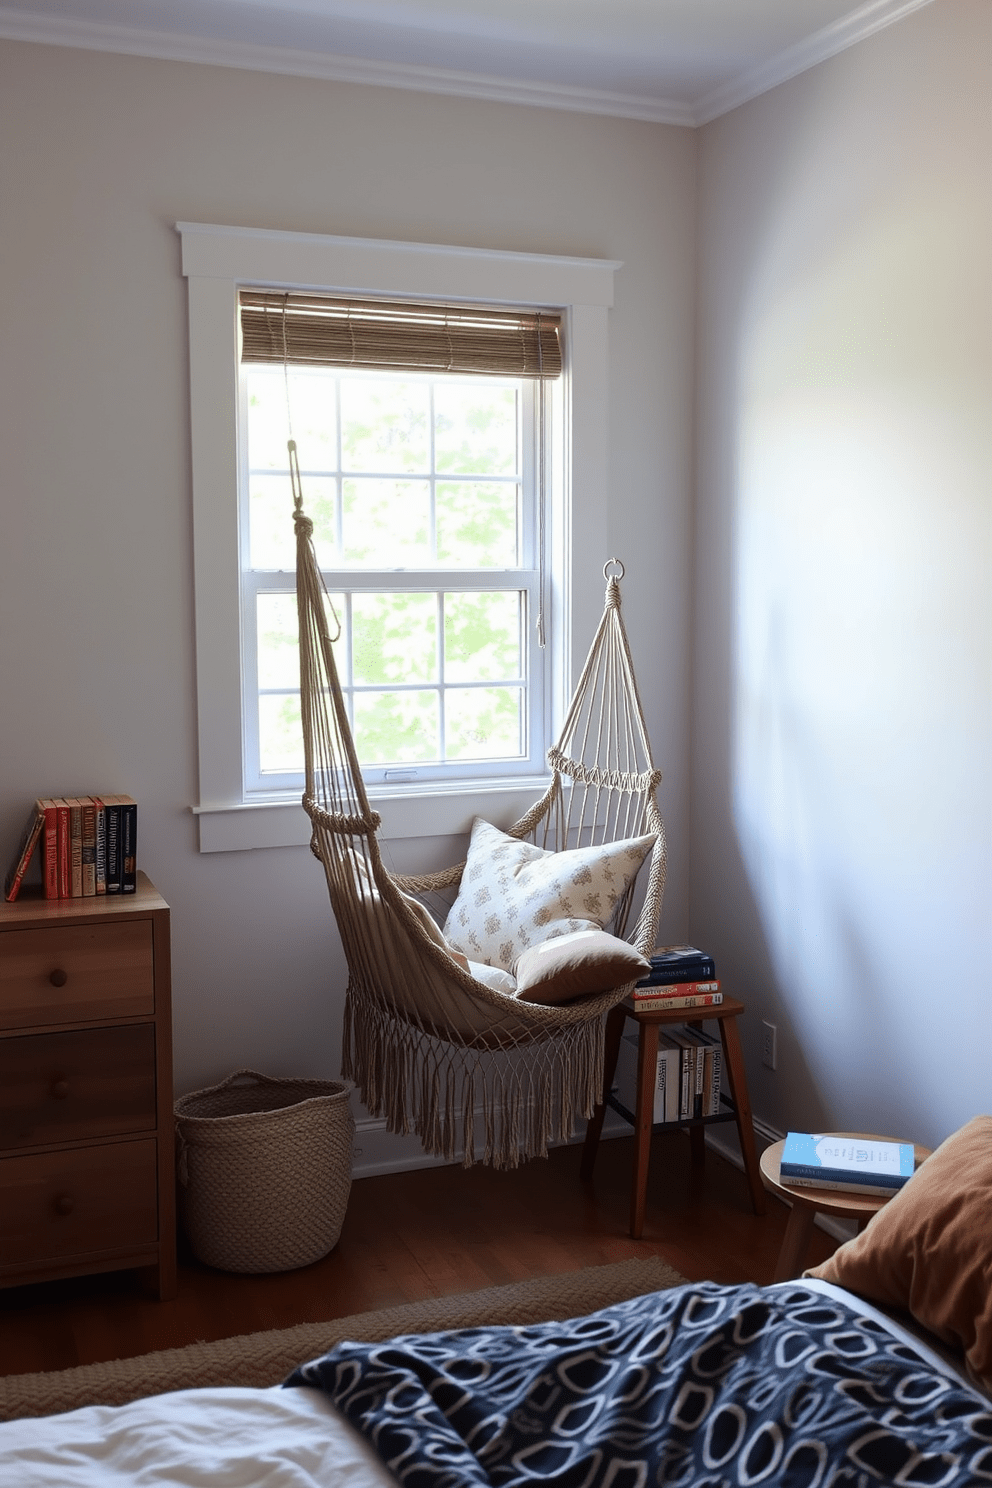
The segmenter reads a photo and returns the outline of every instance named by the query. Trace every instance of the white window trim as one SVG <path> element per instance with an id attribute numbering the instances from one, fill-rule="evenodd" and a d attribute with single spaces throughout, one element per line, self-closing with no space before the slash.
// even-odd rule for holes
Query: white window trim
<path id="1" fill-rule="evenodd" d="M 551 738 L 555 735 L 572 684 L 584 661 L 601 610 L 603 565 L 607 558 L 608 390 L 607 320 L 618 262 L 238 228 L 181 222 L 182 270 L 188 281 L 200 801 L 192 808 L 198 817 L 201 852 L 307 844 L 310 822 L 297 801 L 247 802 L 243 801 L 238 474 L 238 366 L 237 293 L 241 284 L 561 308 L 565 318 L 567 362 L 563 385 L 562 481 L 554 496 L 549 536 L 551 559 L 551 633 L 569 637 L 562 665 L 555 668 L 551 683 Z M 506 824 L 529 807 L 546 781 L 519 779 L 371 792 L 387 839 L 464 833 L 477 813 Z"/>

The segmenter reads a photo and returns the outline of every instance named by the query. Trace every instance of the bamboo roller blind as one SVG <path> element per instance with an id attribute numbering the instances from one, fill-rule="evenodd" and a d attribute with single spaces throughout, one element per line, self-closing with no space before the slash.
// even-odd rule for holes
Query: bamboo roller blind
<path id="1" fill-rule="evenodd" d="M 562 373 L 561 316 L 553 312 L 333 297 L 312 294 L 241 290 L 242 361 L 313 365 L 553 379 Z"/>

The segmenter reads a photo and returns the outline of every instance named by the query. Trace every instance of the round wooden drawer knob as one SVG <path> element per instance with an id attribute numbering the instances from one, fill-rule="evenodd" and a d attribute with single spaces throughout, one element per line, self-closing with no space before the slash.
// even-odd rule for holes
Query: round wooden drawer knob
<path id="1" fill-rule="evenodd" d="M 51 1095 L 56 1099 L 65 1099 L 69 1093 L 69 1084 L 67 1080 L 61 1077 L 53 1080 L 51 1087 Z"/>
<path id="2" fill-rule="evenodd" d="M 71 1214 L 74 1208 L 74 1200 L 71 1194 L 61 1194 L 55 1200 L 55 1209 L 58 1214 L 65 1216 Z"/>
<path id="3" fill-rule="evenodd" d="M 57 968 L 50 973 L 49 980 L 52 985 L 56 987 L 62 987 L 67 983 L 68 975 L 66 971 L 60 968 Z"/>

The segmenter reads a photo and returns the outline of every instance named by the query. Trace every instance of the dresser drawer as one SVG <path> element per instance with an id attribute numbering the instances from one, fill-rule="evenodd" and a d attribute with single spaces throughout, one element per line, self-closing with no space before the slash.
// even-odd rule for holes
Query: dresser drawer
<path id="1" fill-rule="evenodd" d="M 140 1140 L 54 1153 L 0 1159 L 0 1267 L 132 1249 L 145 1245 L 154 1246 L 158 1238 L 156 1144 L 152 1137 Z"/>
<path id="2" fill-rule="evenodd" d="M 0 1151 L 153 1130 L 156 1123 L 155 1032 L 152 1024 L 134 1025 L 0 1039 Z"/>
<path id="3" fill-rule="evenodd" d="M 151 922 L 142 921 L 15 930 L 0 936 L 0 1029 L 14 1029 L 108 1018 L 154 1014 L 154 989 Z"/>

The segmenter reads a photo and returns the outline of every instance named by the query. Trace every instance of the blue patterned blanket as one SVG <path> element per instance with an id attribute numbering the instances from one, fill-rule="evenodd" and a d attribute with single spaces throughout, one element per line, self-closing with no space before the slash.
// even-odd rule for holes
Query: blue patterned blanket
<path id="1" fill-rule="evenodd" d="M 501 1488 L 538 1482 L 558 1488 L 651 1488 L 659 1484 L 711 1488 L 756 1484 L 808 1488 L 873 1488 L 880 1483 L 908 1488 L 951 1488 L 992 1483 L 992 1406 L 949 1378 L 879 1323 L 799 1283 L 775 1289 L 707 1283 L 637 1297 L 570 1322 L 405 1336 L 376 1344 L 345 1343 L 295 1371 L 286 1384 L 319 1387 L 369 1440 L 403 1488 Z"/>

